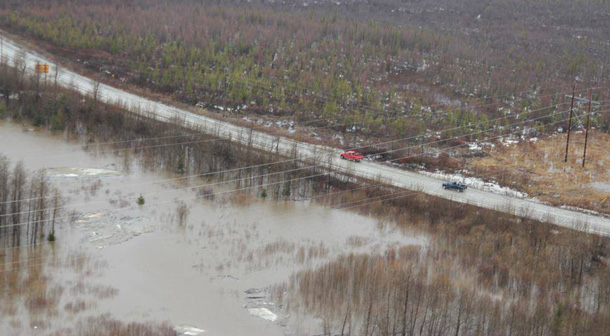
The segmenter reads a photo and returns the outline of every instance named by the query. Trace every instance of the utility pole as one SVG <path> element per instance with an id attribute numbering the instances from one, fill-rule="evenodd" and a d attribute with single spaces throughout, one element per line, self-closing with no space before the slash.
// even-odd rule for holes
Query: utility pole
<path id="1" fill-rule="evenodd" d="M 588 135 L 590 124 L 591 102 L 592 104 L 592 89 L 590 89 L 589 96 L 589 102 L 587 116 L 586 128 L 585 133 L 585 137 L 584 148 L 582 165 L 583 169 L 585 167 L 586 157 L 587 143 L 588 139 Z"/>
<path id="2" fill-rule="evenodd" d="M 570 113 L 568 122 L 568 129 L 566 146 L 564 163 L 567 163 L 568 158 L 569 142 L 570 138 L 571 124 L 573 113 L 574 100 L 575 90 L 575 82 L 573 85 L 573 89 L 571 103 Z"/>

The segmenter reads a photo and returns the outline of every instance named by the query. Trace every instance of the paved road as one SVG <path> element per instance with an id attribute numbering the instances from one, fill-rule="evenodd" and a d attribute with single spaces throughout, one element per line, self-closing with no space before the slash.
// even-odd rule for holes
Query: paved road
<path id="1" fill-rule="evenodd" d="M 500 211 L 514 213 L 536 219 L 547 221 L 557 225 L 610 236 L 610 219 L 542 204 L 531 201 L 471 188 L 462 194 L 442 189 L 441 185 L 443 181 L 416 173 L 403 171 L 383 164 L 367 162 L 355 163 L 338 159 L 339 150 L 331 147 L 303 143 L 282 137 L 278 137 L 255 131 L 195 114 L 185 110 L 135 95 L 107 85 L 98 84 L 98 96 L 101 101 L 121 104 L 130 111 L 163 121 L 182 123 L 187 126 L 212 134 L 244 143 L 249 143 L 262 150 L 278 151 L 282 154 L 290 156 L 296 151 L 299 158 L 305 161 L 315 160 L 316 163 L 340 172 L 346 172 L 359 177 L 380 180 L 401 188 L 420 190 L 424 193 Z M 0 50 L 0 54 L 8 59 L 10 63 L 22 61 L 26 64 L 28 71 L 32 72 L 37 61 L 51 64 L 50 80 L 54 80 L 55 64 L 48 59 L 30 50 L 24 49 L 4 36 Z M 93 94 L 95 82 L 85 77 L 64 69 L 60 69 L 57 78 L 59 84 L 76 90 L 84 94 Z"/>

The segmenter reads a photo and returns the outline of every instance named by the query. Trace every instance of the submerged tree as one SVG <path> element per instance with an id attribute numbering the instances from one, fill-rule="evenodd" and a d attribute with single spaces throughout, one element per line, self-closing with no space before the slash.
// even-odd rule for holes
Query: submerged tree
<path id="1" fill-rule="evenodd" d="M 55 226 L 60 219 L 61 197 L 58 189 L 53 189 L 43 171 L 39 171 L 32 174 L 26 171 L 22 162 L 18 162 L 11 171 L 9 159 L 0 155 L 0 244 L 6 248 L 28 245 L 34 246 L 39 244 L 41 239 L 48 235 L 55 240 Z"/>

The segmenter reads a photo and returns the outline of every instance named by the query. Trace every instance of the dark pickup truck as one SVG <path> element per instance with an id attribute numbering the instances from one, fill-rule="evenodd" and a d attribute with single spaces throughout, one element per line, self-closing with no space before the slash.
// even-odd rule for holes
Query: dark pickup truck
<path id="1" fill-rule="evenodd" d="M 456 190 L 460 192 L 462 192 L 466 190 L 467 188 L 467 186 L 458 182 L 445 182 L 447 183 L 443 183 L 442 186 L 445 189 L 449 189 Z"/>

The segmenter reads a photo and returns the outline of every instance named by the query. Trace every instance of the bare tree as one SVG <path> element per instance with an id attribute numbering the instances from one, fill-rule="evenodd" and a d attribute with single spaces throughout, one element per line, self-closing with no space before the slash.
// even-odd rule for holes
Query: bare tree
<path id="1" fill-rule="evenodd" d="M 190 211 L 187 205 L 183 202 L 179 202 L 176 208 L 176 212 L 178 225 L 182 227 L 183 226 L 185 225 Z"/>
<path id="2" fill-rule="evenodd" d="M 8 210 L 8 204 L 10 197 L 10 187 L 9 182 L 10 168 L 8 159 L 4 156 L 0 155 L 0 241 L 6 236 L 7 224 L 9 223 Z"/>
<path id="3" fill-rule="evenodd" d="M 96 103 L 97 104 L 100 91 L 100 89 L 101 83 L 98 81 L 94 81 L 93 84 L 92 88 L 92 92 L 93 106 L 95 107 Z"/>
<path id="4" fill-rule="evenodd" d="M 11 246 L 19 246 L 20 242 L 22 225 L 21 221 L 22 215 L 22 200 L 25 193 L 26 175 L 22 162 L 20 161 L 14 167 L 12 176 L 11 187 L 11 212 L 12 216 L 11 237 Z"/>

